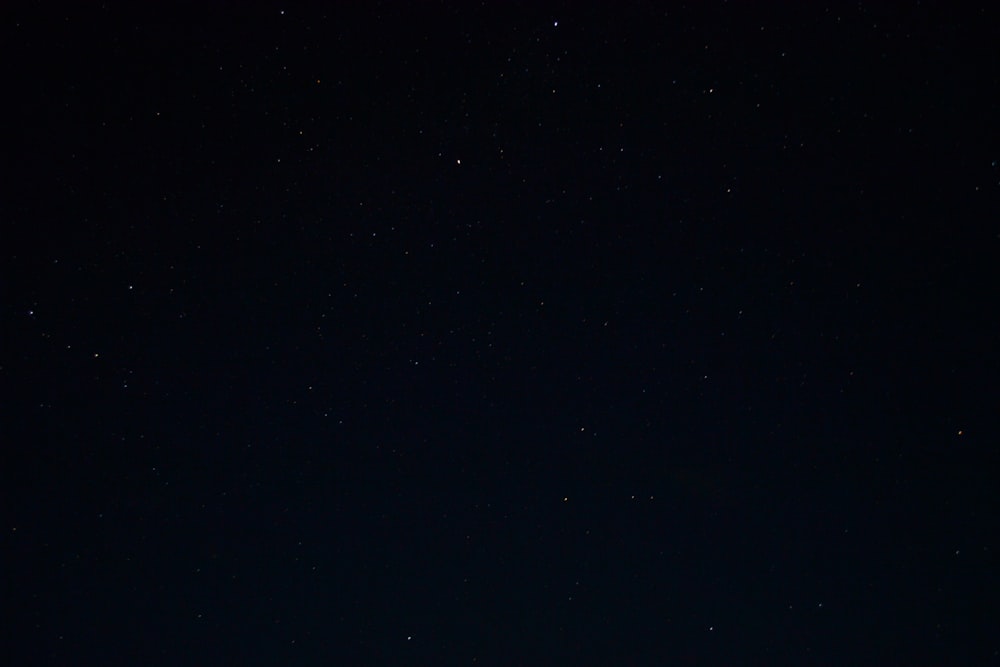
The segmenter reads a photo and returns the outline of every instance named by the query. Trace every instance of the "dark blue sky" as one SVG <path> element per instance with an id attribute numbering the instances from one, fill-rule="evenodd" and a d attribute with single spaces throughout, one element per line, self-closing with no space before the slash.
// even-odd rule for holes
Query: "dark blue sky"
<path id="1" fill-rule="evenodd" d="M 1 37 L 8 120 L 4 198 L 3 503 L 5 650 L 19 664 L 568 664 L 701 665 L 990 664 L 996 660 L 997 290 L 1000 243 L 997 21 L 991 10 L 930 4 L 753 9 L 728 4 L 596 6 L 375 5 L 367 10 L 265 6 L 162 14 L 97 2 L 43 15 L 4 13 Z"/>

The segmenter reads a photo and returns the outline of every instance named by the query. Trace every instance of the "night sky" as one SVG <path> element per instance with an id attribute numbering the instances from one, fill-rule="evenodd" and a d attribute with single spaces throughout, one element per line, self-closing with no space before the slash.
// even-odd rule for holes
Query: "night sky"
<path id="1" fill-rule="evenodd" d="M 3 665 L 1000 665 L 1000 351 L 1000 17 L 990 4 L 912 3 L 689 3 L 345 3 L 172 8 L 169 14 L 116 1 L 3 12 L 0 21 L 4 130 L 2 195 L 0 587 Z"/>

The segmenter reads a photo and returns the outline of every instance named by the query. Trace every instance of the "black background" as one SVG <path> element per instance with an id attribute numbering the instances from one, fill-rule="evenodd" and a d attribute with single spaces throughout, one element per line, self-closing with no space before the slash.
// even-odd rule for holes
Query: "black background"
<path id="1" fill-rule="evenodd" d="M 5 664 L 446 665 L 450 664 L 815 665 L 997 664 L 998 369 L 1000 30 L 993 10 L 928 2 L 754 7 L 717 2 L 600 4 L 350 3 L 351 8 L 274 5 L 154 9 L 95 3 L 2 15 L 4 112 L 3 259 L 3 588 Z"/>

